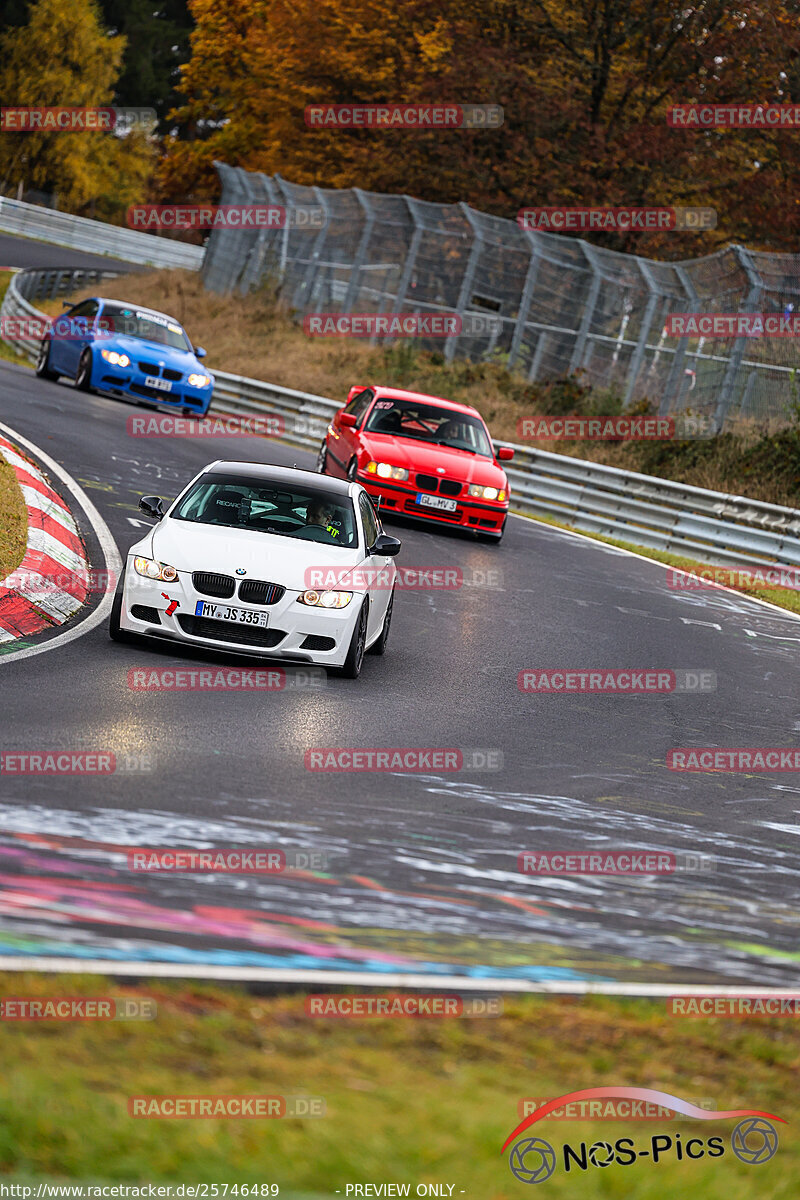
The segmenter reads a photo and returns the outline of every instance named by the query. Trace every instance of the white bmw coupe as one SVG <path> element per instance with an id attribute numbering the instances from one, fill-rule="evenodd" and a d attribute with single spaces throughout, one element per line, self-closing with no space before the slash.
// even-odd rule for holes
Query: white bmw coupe
<path id="1" fill-rule="evenodd" d="M 325 665 L 352 679 L 359 676 L 365 651 L 384 654 L 392 615 L 396 570 L 393 560 L 402 543 L 385 532 L 367 491 L 359 484 L 300 470 L 248 462 L 216 461 L 196 476 L 166 511 L 159 496 L 142 497 L 139 509 L 158 523 L 131 549 L 114 598 L 109 630 L 114 641 L 132 641 L 142 637 L 167 639 L 212 649 Z"/>

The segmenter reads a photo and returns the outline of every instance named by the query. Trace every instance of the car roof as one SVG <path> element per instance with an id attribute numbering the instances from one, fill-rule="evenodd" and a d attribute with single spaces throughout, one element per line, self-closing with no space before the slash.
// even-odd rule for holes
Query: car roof
<path id="1" fill-rule="evenodd" d="M 313 471 L 296 468 L 283 467 L 271 464 L 233 460 L 217 460 L 207 466 L 203 474 L 222 474 L 236 476 L 251 476 L 256 475 L 266 481 L 287 484 L 300 482 L 307 485 L 312 484 L 333 495 L 346 496 L 350 494 L 352 483 Z"/>
<path id="2" fill-rule="evenodd" d="M 146 306 L 111 298 L 97 296 L 90 298 L 104 305 L 109 304 L 131 309 L 149 315 L 160 317 L 169 321 L 183 328 L 180 322 L 172 315 L 156 310 L 150 308 Z"/>
<path id="3" fill-rule="evenodd" d="M 399 389 L 388 386 L 377 386 L 373 388 L 377 397 L 388 397 L 413 401 L 433 402 L 458 412 L 466 412 L 477 416 L 483 420 L 478 410 L 467 404 L 432 395 Z"/>

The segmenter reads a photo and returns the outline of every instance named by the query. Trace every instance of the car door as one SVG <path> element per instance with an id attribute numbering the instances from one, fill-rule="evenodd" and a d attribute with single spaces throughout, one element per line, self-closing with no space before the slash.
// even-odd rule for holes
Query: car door
<path id="1" fill-rule="evenodd" d="M 93 335 L 93 321 L 100 308 L 97 300 L 89 299 L 81 303 L 65 314 L 68 324 L 67 336 L 59 345 L 58 367 L 66 374 L 76 376 L 81 352 L 91 342 Z"/>
<path id="2" fill-rule="evenodd" d="M 392 557 L 374 555 L 371 551 L 382 529 L 371 500 L 366 491 L 361 491 L 358 500 L 362 525 L 366 544 L 365 573 L 369 582 L 368 593 L 370 604 L 368 618 L 367 637 L 368 641 L 378 634 L 383 625 L 386 611 L 391 596 L 393 583 L 396 576 L 396 569 Z"/>
<path id="3" fill-rule="evenodd" d="M 349 464 L 356 455 L 359 443 L 359 428 L 374 396 L 374 390 L 367 388 L 359 391 L 349 399 L 347 405 L 334 416 L 327 439 L 328 456 L 330 463 L 328 469 L 329 473 L 341 477 L 346 477 Z M 356 427 L 348 427 L 341 424 L 341 417 L 344 412 L 356 418 Z"/>

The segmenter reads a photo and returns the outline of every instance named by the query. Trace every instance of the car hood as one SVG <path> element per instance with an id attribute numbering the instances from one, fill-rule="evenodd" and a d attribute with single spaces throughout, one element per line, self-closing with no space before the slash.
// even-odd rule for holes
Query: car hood
<path id="1" fill-rule="evenodd" d="M 234 575 L 242 567 L 246 572 L 245 579 L 255 579 L 278 583 L 289 589 L 301 591 L 310 586 L 310 580 L 306 573 L 310 567 L 346 569 L 363 561 L 363 551 L 357 548 L 348 549 L 275 535 L 174 520 L 166 516 L 152 531 L 148 553 L 156 560 L 173 566 L 180 572 L 206 571 Z"/>
<path id="2" fill-rule="evenodd" d="M 207 369 L 201 367 L 200 362 L 192 352 L 178 349 L 142 339 L 116 333 L 99 337 L 96 340 L 99 347 L 122 351 L 134 359 L 154 359 L 185 369 L 197 368 L 207 373 Z"/>
<path id="3" fill-rule="evenodd" d="M 428 444 L 411 439 L 376 433 L 368 432 L 362 435 L 362 444 L 374 461 L 385 461 L 413 472 L 437 475 L 454 480 L 486 486 L 504 487 L 506 482 L 505 472 L 494 461 L 453 448 Z M 436 469 L 444 467 L 444 475 Z"/>

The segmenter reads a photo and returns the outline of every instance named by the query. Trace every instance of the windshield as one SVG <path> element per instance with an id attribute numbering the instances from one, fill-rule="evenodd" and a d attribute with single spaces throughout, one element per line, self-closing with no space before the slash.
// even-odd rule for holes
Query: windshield
<path id="1" fill-rule="evenodd" d="M 98 319 L 98 327 L 101 332 L 121 334 L 181 350 L 192 350 L 191 343 L 180 325 L 170 318 L 163 317 L 127 307 L 105 304 Z"/>
<path id="2" fill-rule="evenodd" d="M 215 473 L 204 476 L 194 484 L 170 515 L 172 519 L 272 534 L 350 548 L 357 546 L 358 540 L 356 521 L 352 502 L 348 496 L 333 496 L 328 492 L 313 487 L 283 488 L 259 478 Z"/>
<path id="3" fill-rule="evenodd" d="M 380 398 L 374 405 L 365 427 L 365 431 L 390 434 L 454 448 L 493 458 L 493 450 L 484 426 L 478 418 L 434 405 L 402 399 Z"/>

